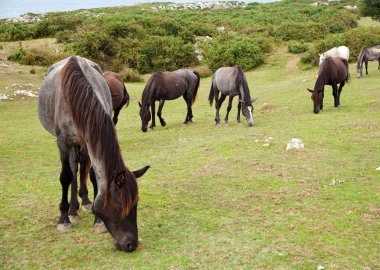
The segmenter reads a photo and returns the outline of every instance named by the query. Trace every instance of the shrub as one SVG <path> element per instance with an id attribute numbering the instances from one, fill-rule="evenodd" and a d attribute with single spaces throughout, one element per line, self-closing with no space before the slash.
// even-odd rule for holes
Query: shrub
<path id="1" fill-rule="evenodd" d="M 203 66 L 197 66 L 193 68 L 191 68 L 192 70 L 197 71 L 200 75 L 201 78 L 204 78 L 212 76 L 213 74 L 212 70 L 207 66 L 201 65 Z"/>
<path id="2" fill-rule="evenodd" d="M 74 37 L 75 33 L 73 31 L 69 30 L 63 30 L 65 31 L 61 31 L 55 34 L 55 38 L 56 38 L 58 43 L 70 43 L 74 41 Z"/>
<path id="3" fill-rule="evenodd" d="M 240 65 L 244 69 L 251 69 L 259 66 L 264 63 L 264 56 L 262 51 L 252 38 L 247 37 L 236 35 L 238 36 L 227 37 L 229 36 L 222 36 L 214 39 L 210 42 L 203 48 L 205 60 L 209 67 L 214 71 L 220 67 L 225 66 Z"/>
<path id="4" fill-rule="evenodd" d="M 288 52 L 290 53 L 297 54 L 305 52 L 309 49 L 308 45 L 303 43 L 289 43 L 288 46 Z"/>
<path id="5" fill-rule="evenodd" d="M 28 65 L 32 65 L 45 66 L 47 67 L 67 57 L 68 57 L 68 55 L 63 53 L 56 53 L 52 51 L 33 48 L 29 50 L 25 50 L 21 47 L 20 46 L 19 50 L 13 53 L 9 56 L 8 55 L 8 60 L 17 62 L 21 64 Z"/>
<path id="6" fill-rule="evenodd" d="M 127 67 L 124 68 L 124 69 L 119 72 L 119 73 L 122 77 L 125 82 L 142 82 L 144 81 L 140 74 L 134 71 L 134 70 Z"/>
<path id="7" fill-rule="evenodd" d="M 363 0 L 362 3 L 362 7 L 361 11 L 364 16 L 370 16 L 374 18 L 375 19 L 380 20 L 380 1 L 378 0 Z"/>

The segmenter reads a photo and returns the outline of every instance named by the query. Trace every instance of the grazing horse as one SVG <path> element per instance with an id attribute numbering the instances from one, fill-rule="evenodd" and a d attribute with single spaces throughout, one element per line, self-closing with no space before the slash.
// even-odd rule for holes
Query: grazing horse
<path id="1" fill-rule="evenodd" d="M 249 126 L 252 126 L 254 122 L 252 114 L 253 108 L 252 103 L 256 101 L 256 99 L 251 99 L 250 92 L 246 78 L 241 67 L 237 65 L 231 67 L 224 67 L 220 68 L 214 73 L 211 87 L 208 99 L 211 107 L 214 99 L 215 99 L 216 116 L 215 120 L 217 125 L 221 124 L 220 123 L 219 111 L 222 104 L 226 97 L 229 96 L 229 101 L 227 109 L 227 113 L 225 119 L 225 123 L 228 124 L 228 116 L 230 111 L 232 107 L 232 102 L 234 97 L 238 95 L 239 97 L 237 120 L 238 123 L 240 123 L 240 109 L 247 120 Z M 219 99 L 219 91 L 221 95 Z"/>
<path id="2" fill-rule="evenodd" d="M 92 209 L 95 216 L 102 219 L 106 227 L 116 241 L 115 245 L 117 249 L 130 252 L 136 249 L 138 245 L 137 214 L 138 188 L 136 178 L 142 176 L 149 167 L 145 167 L 138 171 L 132 172 L 126 167 L 121 154 L 121 150 L 118 142 L 114 125 L 111 118 L 112 106 L 110 91 L 98 65 L 84 58 L 76 56 L 71 56 L 50 67 L 47 75 L 41 87 L 38 102 L 38 113 L 41 125 L 56 138 L 62 166 L 60 177 L 62 188 L 62 195 L 59 207 L 61 214 L 57 227 L 61 231 L 65 231 L 70 227 L 68 195 L 69 186 L 76 178 L 81 153 L 87 153 L 93 165 L 92 178 L 97 187 L 97 192 Z"/>
<path id="3" fill-rule="evenodd" d="M 376 45 L 378 46 L 366 47 L 362 47 L 362 48 L 359 55 L 357 65 L 357 77 L 360 78 L 362 77 L 362 72 L 363 62 L 365 63 L 366 73 L 367 76 L 368 74 L 368 61 L 378 60 L 379 62 L 378 70 L 379 69 L 380 71 L 380 45 Z"/>
<path id="4" fill-rule="evenodd" d="M 109 87 L 111 93 L 113 109 L 114 113 L 113 120 L 114 124 L 116 125 L 118 121 L 118 116 L 122 108 L 126 103 L 126 108 L 129 104 L 130 98 L 128 93 L 125 87 L 122 77 L 118 74 L 114 72 L 108 71 L 107 71 L 102 74 L 106 81 Z"/>
<path id="5" fill-rule="evenodd" d="M 326 85 L 331 85 L 333 90 L 334 102 L 334 107 L 336 108 L 340 106 L 340 95 L 343 87 L 349 78 L 348 66 L 348 62 L 346 59 L 339 57 L 327 57 L 319 69 L 318 76 L 313 90 L 307 89 L 308 91 L 312 93 L 311 99 L 313 100 L 314 108 L 314 113 L 316 114 L 323 109 L 324 87 Z M 338 83 L 339 85 L 339 90 L 338 87 Z"/>
<path id="6" fill-rule="evenodd" d="M 157 72 L 150 77 L 143 91 L 142 96 L 141 103 L 139 102 L 140 109 L 139 113 L 142 121 L 141 131 L 146 132 L 149 121 L 152 120 L 150 128 L 155 128 L 155 102 L 159 100 L 159 106 L 157 115 L 163 128 L 166 124 L 161 115 L 165 100 L 173 100 L 182 96 L 187 104 L 187 114 L 184 123 L 192 122 L 193 115 L 192 112 L 192 106 L 195 101 L 200 81 L 200 76 L 198 72 L 185 69 L 181 69 L 171 72 Z M 151 108 L 151 113 L 149 110 L 149 105 Z"/>
<path id="7" fill-rule="evenodd" d="M 349 51 L 348 47 L 344 46 L 338 46 L 340 47 L 335 47 L 325 52 L 320 55 L 319 66 L 320 66 L 327 57 L 341 57 L 349 61 Z"/>

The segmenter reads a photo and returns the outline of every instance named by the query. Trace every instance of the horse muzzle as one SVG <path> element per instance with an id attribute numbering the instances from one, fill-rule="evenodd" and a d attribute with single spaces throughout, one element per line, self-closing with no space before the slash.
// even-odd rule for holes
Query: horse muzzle
<path id="1" fill-rule="evenodd" d="M 147 128 L 141 128 L 142 132 L 147 132 Z"/>
<path id="2" fill-rule="evenodd" d="M 136 250 L 138 245 L 139 244 L 135 244 L 131 242 L 128 242 L 124 244 L 121 244 L 117 242 L 115 244 L 116 249 L 120 251 L 128 252 L 132 252 Z"/>

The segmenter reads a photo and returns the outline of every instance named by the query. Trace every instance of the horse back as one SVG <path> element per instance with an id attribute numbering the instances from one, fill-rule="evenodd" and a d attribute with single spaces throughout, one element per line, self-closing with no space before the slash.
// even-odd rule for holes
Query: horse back
<path id="1" fill-rule="evenodd" d="M 223 93 L 228 94 L 232 91 L 238 93 L 238 90 L 236 84 L 236 80 L 238 73 L 238 69 L 235 67 L 222 67 L 217 70 L 214 75 L 213 82 L 219 90 Z"/>
<path id="2" fill-rule="evenodd" d="M 107 83 L 108 84 L 111 95 L 113 108 L 114 110 L 118 108 L 123 101 L 124 97 L 124 83 L 121 76 L 117 73 L 109 71 L 107 71 L 102 74 Z"/>

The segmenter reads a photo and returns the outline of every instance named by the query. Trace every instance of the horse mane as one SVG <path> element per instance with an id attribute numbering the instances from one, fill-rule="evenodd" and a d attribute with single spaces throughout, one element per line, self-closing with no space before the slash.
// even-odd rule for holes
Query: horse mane
<path id="1" fill-rule="evenodd" d="M 197 71 L 193 71 L 193 72 L 197 77 L 197 81 L 196 86 L 194 90 L 194 92 L 192 98 L 192 103 L 193 105 L 196 99 L 198 90 L 200 83 L 200 75 Z"/>
<path id="2" fill-rule="evenodd" d="M 241 83 L 244 93 L 244 102 L 246 106 L 250 105 L 251 104 L 251 100 L 250 93 L 247 81 L 242 69 L 241 66 L 237 65 L 234 66 L 238 71 L 236 78 L 236 80 L 235 84 L 238 90 Z"/>
<path id="3" fill-rule="evenodd" d="M 154 81 L 155 78 L 158 77 L 159 74 L 161 74 L 161 72 L 156 72 L 150 77 L 142 93 L 142 97 L 141 100 L 142 106 L 149 106 L 150 104 L 150 100 L 152 96 L 153 93 L 151 93 L 152 91 L 152 85 Z"/>
<path id="4" fill-rule="evenodd" d="M 318 73 L 318 77 L 315 84 L 314 89 L 315 91 L 316 89 L 318 90 L 322 89 L 324 85 L 328 75 L 327 68 L 329 67 L 330 63 L 333 58 L 331 57 L 327 57 L 322 64 L 319 69 Z"/>
<path id="5" fill-rule="evenodd" d="M 93 155 L 102 162 L 105 172 L 105 192 L 104 207 L 107 206 L 110 188 L 110 184 L 123 173 L 123 183 L 119 189 L 122 207 L 121 216 L 127 216 L 132 207 L 137 203 L 138 193 L 138 189 L 136 180 L 132 173 L 126 168 L 121 155 L 121 150 L 117 138 L 116 131 L 110 116 L 106 112 L 100 101 L 95 93 L 94 89 L 85 76 L 80 66 L 76 57 L 72 55 L 61 71 L 61 87 L 64 98 L 69 107 L 73 121 L 83 142 L 85 141 L 87 148 L 90 148 Z"/>

